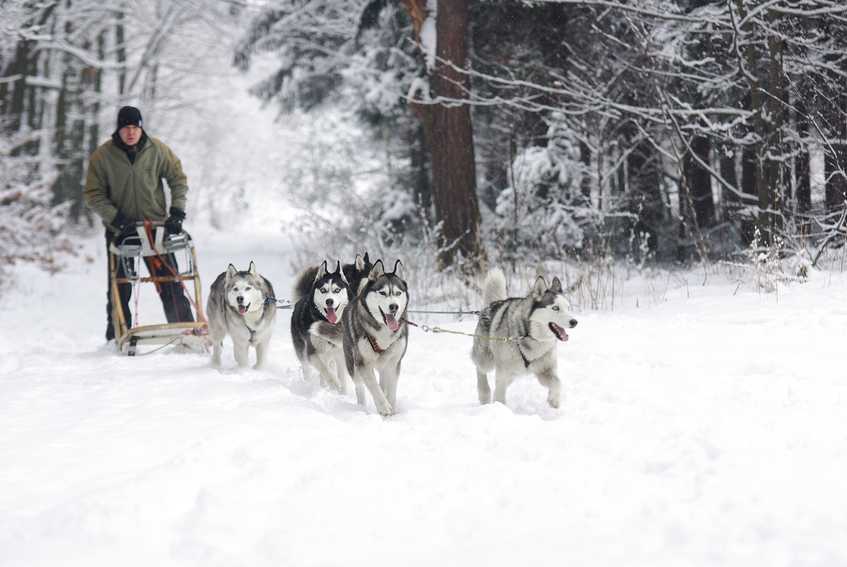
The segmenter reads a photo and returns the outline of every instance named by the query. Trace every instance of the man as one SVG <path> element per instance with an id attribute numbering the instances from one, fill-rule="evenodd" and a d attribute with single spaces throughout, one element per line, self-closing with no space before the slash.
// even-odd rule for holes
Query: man
<path id="1" fill-rule="evenodd" d="M 164 221 L 167 234 L 180 234 L 185 217 L 187 182 L 180 161 L 169 147 L 156 138 L 149 137 L 144 130 L 141 112 L 136 107 L 126 106 L 120 109 L 117 119 L 117 127 L 110 140 L 99 146 L 91 156 L 84 191 L 85 202 L 102 220 L 106 228 L 107 247 L 112 241 L 119 242 L 134 232 L 136 222 L 147 220 Z M 156 284 L 168 322 L 193 321 L 193 314 L 180 282 Z M 155 276 L 169 276 L 178 271 L 174 255 L 145 258 L 149 272 Z M 132 326 L 130 307 L 131 284 L 119 284 L 119 292 L 128 327 Z M 115 331 L 112 323 L 111 274 L 108 275 L 106 341 L 114 339 Z M 171 188 L 172 204 L 167 212 L 163 177 Z M 117 277 L 124 277 L 123 267 L 119 264 Z"/>

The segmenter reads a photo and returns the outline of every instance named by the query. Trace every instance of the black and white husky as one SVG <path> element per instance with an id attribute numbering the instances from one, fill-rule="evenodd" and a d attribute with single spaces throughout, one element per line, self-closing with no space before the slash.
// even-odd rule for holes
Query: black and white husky
<path id="1" fill-rule="evenodd" d="M 544 278 L 539 276 L 527 297 L 507 298 L 504 273 L 496 268 L 487 277 L 484 284 L 483 299 L 486 306 L 480 315 L 472 348 L 471 357 L 477 369 L 477 386 L 480 403 L 486 404 L 491 402 L 491 391 L 487 376 L 494 369 L 496 377 L 494 400 L 505 404 L 507 388 L 517 375 L 533 373 L 540 383 L 548 388 L 547 402 L 554 408 L 559 407 L 561 386 L 557 373 L 556 345 L 569 339 L 565 328 L 574 328 L 578 322 L 570 313 L 570 305 L 564 296 L 560 280 L 556 277 L 549 286 Z M 504 342 L 500 337 L 515 337 L 519 340 Z"/>
<path id="2" fill-rule="evenodd" d="M 362 282 L 368 275 L 373 267 L 367 252 L 362 256 L 357 254 L 353 263 L 343 265 L 342 270 L 352 292 L 351 298 L 357 295 Z"/>
<path id="3" fill-rule="evenodd" d="M 209 326 L 209 336 L 213 345 L 212 363 L 216 366 L 220 366 L 223 343 L 223 339 L 228 335 L 232 338 L 235 358 L 240 368 L 248 365 L 249 347 L 253 346 L 256 351 L 256 368 L 262 367 L 265 362 L 276 313 L 275 295 L 271 283 L 265 278 L 257 273 L 255 265 L 252 260 L 247 271 L 239 271 L 231 263 L 227 270 L 219 275 L 212 285 L 207 302 L 207 311 Z"/>
<path id="4" fill-rule="evenodd" d="M 409 298 L 408 287 L 400 272 L 401 265 L 399 260 L 391 273 L 386 273 L 382 261 L 377 259 L 367 278 L 362 281 L 358 293 L 344 311 L 342 318 L 342 343 L 347 370 L 354 382 L 358 405 L 365 406 L 364 388 L 368 389 L 378 412 L 383 415 L 390 415 L 395 412 L 397 387 L 401 362 L 406 351 L 408 338 L 408 326 L 405 320 L 405 314 Z M 319 332 L 328 337 L 333 330 L 323 326 Z M 338 340 L 337 334 L 329 339 Z M 378 382 L 376 372 L 380 372 Z"/>
<path id="5" fill-rule="evenodd" d="M 345 308 L 352 297 L 352 291 L 339 261 L 333 272 L 329 272 L 326 260 L 317 268 L 309 268 L 303 271 L 296 280 L 293 293 L 296 301 L 291 318 L 291 336 L 295 352 L 302 365 L 304 377 L 309 380 L 312 368 L 318 371 L 323 385 L 329 384 L 342 392 L 346 391 L 346 374 L 344 356 L 340 343 L 323 337 L 317 330 L 322 325 L 338 325 Z M 334 376 L 331 366 L 335 366 Z"/>

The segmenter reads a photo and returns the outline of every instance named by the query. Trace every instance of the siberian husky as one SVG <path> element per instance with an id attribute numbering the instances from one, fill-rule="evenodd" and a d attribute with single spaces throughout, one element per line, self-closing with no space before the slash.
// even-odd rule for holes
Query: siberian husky
<path id="1" fill-rule="evenodd" d="M 367 278 L 363 280 L 358 293 L 342 314 L 342 342 L 346 366 L 355 386 L 357 402 L 361 407 L 365 405 L 364 388 L 368 389 L 378 412 L 386 416 L 394 413 L 396 408 L 396 394 L 401 362 L 407 348 L 408 326 L 405 320 L 405 314 L 409 299 L 407 283 L 402 279 L 400 261 L 396 263 L 391 273 L 386 273 L 382 261 L 377 259 Z M 334 330 L 323 325 L 317 331 L 329 338 Z M 379 381 L 377 382 L 375 371 L 379 371 Z M 329 339 L 337 340 L 337 334 Z"/>
<path id="2" fill-rule="evenodd" d="M 494 369 L 496 379 L 494 400 L 505 404 L 507 388 L 517 375 L 533 373 L 540 383 L 548 389 L 547 400 L 551 407 L 558 408 L 560 404 L 560 381 L 557 375 L 556 345 L 569 339 L 565 329 L 576 327 L 577 321 L 570 313 L 569 303 L 564 296 L 560 280 L 556 277 L 549 286 L 542 276 L 538 277 L 528 296 L 517 298 L 507 298 L 504 273 L 496 268 L 486 277 L 483 294 L 485 307 L 480 315 L 472 348 L 471 357 L 477 369 L 477 387 L 480 404 L 491 403 L 491 392 L 487 374 Z M 503 342 L 492 337 L 517 337 L 516 341 Z"/>
<path id="3" fill-rule="evenodd" d="M 357 254 L 353 263 L 349 264 L 342 264 L 341 269 L 343 274 L 348 283 L 348 286 L 351 292 L 351 298 L 355 296 L 361 283 L 368 275 L 373 266 L 369 258 L 367 251 L 364 255 Z M 301 272 L 295 284 L 295 297 L 302 297 L 310 292 L 311 285 L 319 270 L 319 266 L 312 266 Z"/>
<path id="4" fill-rule="evenodd" d="M 323 262 L 317 269 L 313 268 L 305 269 L 297 278 L 293 292 L 295 303 L 291 319 L 291 336 L 295 352 L 302 365 L 304 377 L 309 380 L 312 368 L 317 370 L 321 378 L 322 385 L 330 384 L 341 392 L 345 392 L 347 383 L 343 349 L 338 341 L 333 341 L 323 337 L 317 331 L 318 325 L 338 325 L 345 308 L 352 297 L 352 291 L 339 261 L 333 273 L 328 271 L 327 262 Z M 331 369 L 333 363 L 335 367 L 335 377 Z"/>
<path id="5" fill-rule="evenodd" d="M 357 254 L 353 263 L 343 265 L 342 270 L 351 290 L 351 299 L 357 295 L 362 281 L 366 279 L 373 266 L 369 258 L 369 254 L 365 251 L 364 256 Z"/>
<path id="6" fill-rule="evenodd" d="M 226 271 L 220 274 L 212 285 L 207 304 L 207 312 L 209 323 L 209 336 L 213 345 L 212 363 L 220 367 L 223 340 L 228 334 L 233 341 L 234 355 L 239 367 L 247 367 L 249 347 L 253 346 L 256 350 L 256 368 L 261 368 L 265 362 L 276 313 L 275 295 L 271 283 L 256 271 L 255 264 L 251 261 L 248 271 L 238 271 L 231 263 Z"/>

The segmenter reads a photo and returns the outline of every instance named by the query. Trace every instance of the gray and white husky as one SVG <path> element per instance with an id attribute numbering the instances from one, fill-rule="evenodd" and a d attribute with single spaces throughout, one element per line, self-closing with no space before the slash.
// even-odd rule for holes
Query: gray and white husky
<path id="1" fill-rule="evenodd" d="M 344 354 L 340 341 L 327 339 L 317 329 L 323 325 L 340 325 L 340 319 L 352 296 L 352 291 L 339 261 L 333 273 L 328 270 L 325 260 L 318 268 L 309 268 L 300 273 L 296 280 L 293 293 L 296 302 L 293 309 L 291 320 L 291 336 L 295 352 L 302 365 L 304 377 L 309 380 L 312 368 L 317 370 L 321 378 L 322 385 L 330 384 L 340 391 L 345 393 L 347 381 Z M 331 370 L 334 364 L 335 375 Z"/>
<path id="2" fill-rule="evenodd" d="M 342 314 L 342 344 L 347 369 L 355 385 L 357 403 L 361 406 L 365 405 L 364 389 L 367 388 L 379 413 L 386 416 L 395 413 L 397 386 L 401 362 L 406 351 L 408 339 L 408 326 L 405 320 L 405 314 L 409 299 L 408 287 L 400 272 L 402 265 L 398 260 L 391 273 L 386 273 L 382 260 L 377 260 L 366 278 L 362 282 L 357 294 Z M 331 336 L 333 330 L 324 325 L 317 330 L 324 336 L 337 341 L 337 335 Z M 377 382 L 376 371 L 380 375 Z"/>
<path id="3" fill-rule="evenodd" d="M 504 273 L 496 268 L 488 274 L 484 284 L 483 296 L 485 307 L 480 315 L 472 348 L 471 357 L 477 369 L 477 386 L 480 403 L 486 404 L 491 402 L 491 392 L 487 374 L 494 369 L 496 378 L 494 400 L 505 404 L 507 388 L 517 375 L 533 373 L 540 383 L 548 388 L 547 400 L 551 407 L 559 408 L 561 384 L 557 374 L 556 345 L 569 339 L 565 329 L 576 327 L 577 321 L 570 313 L 570 305 L 564 296 L 560 280 L 555 277 L 549 287 L 543 276 L 538 276 L 532 289 L 526 297 L 507 298 Z M 520 337 L 515 341 L 503 342 L 492 337 Z"/>
<path id="4" fill-rule="evenodd" d="M 261 368 L 265 362 L 276 314 L 275 294 L 271 283 L 265 278 L 257 273 L 255 265 L 251 260 L 248 271 L 239 271 L 231 263 L 227 270 L 219 275 L 212 285 L 207 304 L 207 313 L 209 325 L 209 336 L 213 345 L 212 363 L 216 366 L 220 366 L 224 338 L 229 335 L 233 342 L 234 356 L 240 368 L 248 365 L 249 346 L 253 346 L 256 351 L 256 368 Z"/>

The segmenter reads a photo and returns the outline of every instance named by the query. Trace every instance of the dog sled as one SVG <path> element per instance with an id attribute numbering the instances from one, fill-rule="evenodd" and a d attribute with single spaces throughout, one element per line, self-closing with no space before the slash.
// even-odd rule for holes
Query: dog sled
<path id="1" fill-rule="evenodd" d="M 207 351 L 208 343 L 208 325 L 203 309 L 201 284 L 194 241 L 186 231 L 168 236 L 163 223 L 147 221 L 135 224 L 135 230 L 110 243 L 108 248 L 110 276 L 110 293 L 116 345 L 119 351 L 129 356 L 137 356 L 139 346 L 158 345 L 160 349 L 170 345 L 178 345 L 192 350 Z M 131 284 L 138 305 L 139 286 L 152 283 L 157 289 L 166 284 L 177 284 L 189 301 L 193 322 L 173 322 L 133 326 L 127 323 L 134 318 L 128 317 L 121 300 L 120 285 Z M 141 264 L 147 265 L 148 275 L 142 276 Z M 150 266 L 158 266 L 156 271 Z"/>

